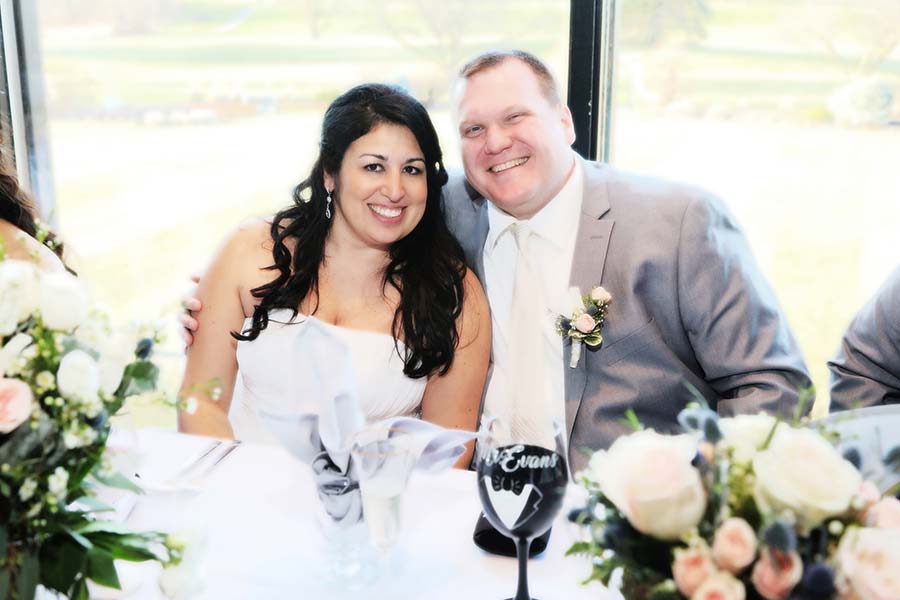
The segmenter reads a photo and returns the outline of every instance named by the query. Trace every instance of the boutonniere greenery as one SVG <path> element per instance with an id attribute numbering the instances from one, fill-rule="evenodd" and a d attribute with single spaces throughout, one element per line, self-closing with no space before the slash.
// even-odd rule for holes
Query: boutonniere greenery
<path id="1" fill-rule="evenodd" d="M 598 347 L 602 342 L 603 338 L 601 333 L 605 320 L 609 304 L 612 298 L 610 293 L 601 286 L 593 286 L 589 294 L 582 294 L 578 288 L 571 288 L 570 293 L 573 297 L 573 313 L 569 316 L 559 315 L 556 320 L 556 332 L 565 339 L 571 340 L 572 346 L 570 362 L 570 368 L 576 368 L 581 352 L 582 344 L 586 344 L 591 347 Z"/>

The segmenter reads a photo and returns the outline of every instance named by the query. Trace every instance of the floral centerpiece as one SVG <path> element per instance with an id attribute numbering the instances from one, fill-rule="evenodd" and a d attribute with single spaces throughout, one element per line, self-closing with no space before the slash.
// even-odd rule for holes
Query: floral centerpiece
<path id="1" fill-rule="evenodd" d="M 589 492 L 589 506 L 577 517 L 587 528 L 587 540 L 573 545 L 568 554 L 589 554 L 593 569 L 587 581 L 597 580 L 607 585 L 618 576 L 620 589 L 627 600 L 687 598 L 704 600 L 785 599 L 820 599 L 877 600 L 900 599 L 900 501 L 891 495 L 897 488 L 878 492 L 881 481 L 864 478 L 860 472 L 889 474 L 900 469 L 900 447 L 887 452 L 879 465 L 860 465 L 860 453 L 852 448 L 842 455 L 831 442 L 829 434 L 761 414 L 720 419 L 712 410 L 694 405 L 681 413 L 679 420 L 687 433 L 667 436 L 651 430 L 639 430 L 616 441 L 608 450 L 595 453 L 587 469 L 578 475 Z"/>
<path id="2" fill-rule="evenodd" d="M 74 598 L 88 598 L 88 579 L 108 587 L 120 587 L 113 560 L 178 562 L 181 549 L 163 534 L 133 532 L 122 524 L 103 520 L 102 513 L 111 510 L 94 496 L 99 484 L 136 490 L 128 478 L 116 473 L 104 451 L 110 428 L 109 420 L 131 395 L 153 393 L 159 370 L 151 360 L 155 336 L 144 337 L 138 328 L 128 334 L 116 334 L 103 314 L 91 309 L 84 285 L 71 274 L 41 272 L 31 262 L 0 259 L 0 598 L 32 599 L 39 584 Z"/>

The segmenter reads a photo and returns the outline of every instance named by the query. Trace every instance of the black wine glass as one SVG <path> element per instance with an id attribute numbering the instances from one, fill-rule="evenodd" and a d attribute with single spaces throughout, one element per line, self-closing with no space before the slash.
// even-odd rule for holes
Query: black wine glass
<path id="1" fill-rule="evenodd" d="M 523 428 L 520 422 L 506 423 L 501 418 L 485 418 L 479 439 L 476 463 L 479 496 L 485 516 L 494 528 L 515 542 L 518 562 L 518 581 L 516 596 L 510 600 L 533 600 L 528 591 L 527 565 L 531 541 L 548 530 L 562 506 L 568 481 L 568 472 L 560 426 L 553 421 Z"/>

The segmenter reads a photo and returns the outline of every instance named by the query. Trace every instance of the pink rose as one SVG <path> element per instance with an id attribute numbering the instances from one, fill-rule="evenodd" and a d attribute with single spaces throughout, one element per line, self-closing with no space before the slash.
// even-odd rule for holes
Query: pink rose
<path id="1" fill-rule="evenodd" d="M 33 397 L 30 387 L 22 381 L 15 379 L 0 378 L 0 433 L 7 434 L 14 430 L 31 416 Z"/>
<path id="2" fill-rule="evenodd" d="M 837 552 L 837 572 L 836 583 L 840 600 L 896 600 L 900 595 L 900 529 L 853 528 L 842 537 Z"/>
<path id="3" fill-rule="evenodd" d="M 750 565 L 755 558 L 757 541 L 754 531 L 744 519 L 732 517 L 723 522 L 715 533 L 712 551 L 713 558 L 719 567 L 733 574 L 737 574 Z"/>
<path id="4" fill-rule="evenodd" d="M 800 557 L 795 551 L 787 555 L 781 552 L 764 549 L 753 569 L 751 580 L 758 593 L 767 600 L 781 600 L 788 597 L 791 590 L 795 587 L 802 577 L 803 571 L 803 565 Z"/>
<path id="5" fill-rule="evenodd" d="M 574 324 L 576 329 L 582 333 L 587 334 L 591 332 L 595 328 L 596 323 L 593 317 L 586 313 L 584 313 L 576 319 Z"/>
<path id="6" fill-rule="evenodd" d="M 877 503 L 881 496 L 877 488 L 873 482 L 866 480 L 865 479 L 860 486 L 855 499 L 858 504 L 860 512 L 864 513 L 866 511 Z"/>
<path id="7" fill-rule="evenodd" d="M 867 526 L 885 529 L 900 529 L 900 500 L 894 497 L 886 497 L 879 501 L 866 512 L 865 521 Z"/>
<path id="8" fill-rule="evenodd" d="M 685 549 L 676 549 L 672 570 L 674 579 L 679 591 L 686 597 L 692 596 L 702 583 L 716 571 L 709 548 L 704 541 L 700 543 Z"/>
<path id="9" fill-rule="evenodd" d="M 746 592 L 743 583 L 735 578 L 729 573 L 722 571 L 718 571 L 711 576 L 690 596 L 691 600 L 745 600 Z"/>

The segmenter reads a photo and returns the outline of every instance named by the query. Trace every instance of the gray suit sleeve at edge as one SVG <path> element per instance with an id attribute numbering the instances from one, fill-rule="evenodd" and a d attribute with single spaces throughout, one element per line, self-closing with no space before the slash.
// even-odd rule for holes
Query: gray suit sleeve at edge
<path id="1" fill-rule="evenodd" d="M 828 364 L 831 374 L 831 409 L 840 410 L 900 402 L 900 269 L 896 269 L 873 297 L 860 310 L 853 319 L 843 337 L 836 356 Z"/>
<path id="2" fill-rule="evenodd" d="M 745 236 L 722 203 L 713 197 L 698 197 L 690 202 L 683 217 L 678 250 L 678 272 L 679 309 L 697 360 L 709 384 L 720 398 L 715 410 L 724 415 L 761 411 L 789 415 L 793 413 L 801 390 L 811 385 L 811 380 L 800 349 L 772 290 L 755 262 Z"/>

